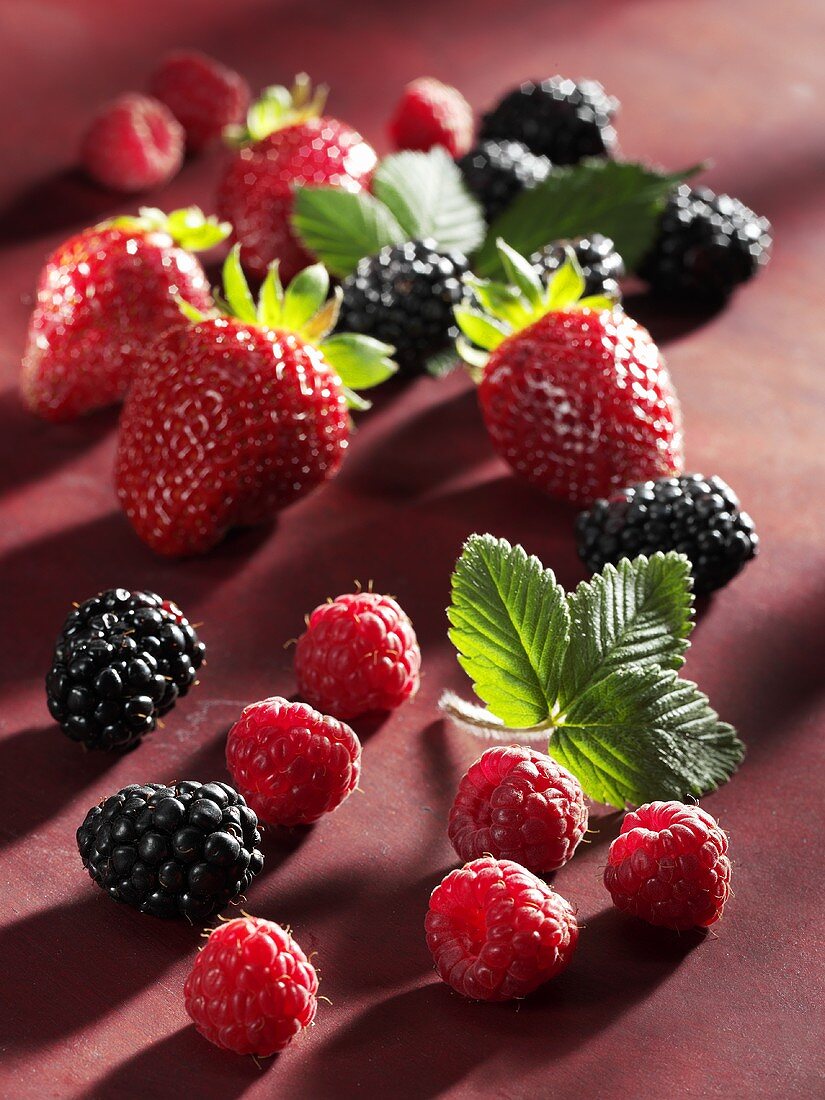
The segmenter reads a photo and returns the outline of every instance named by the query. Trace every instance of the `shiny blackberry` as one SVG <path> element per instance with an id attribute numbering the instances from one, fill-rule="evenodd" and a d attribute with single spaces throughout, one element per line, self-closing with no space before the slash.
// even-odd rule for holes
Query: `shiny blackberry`
<path id="1" fill-rule="evenodd" d="M 48 709 L 68 737 L 92 749 L 128 749 L 155 729 L 158 717 L 169 711 L 194 682 L 206 648 L 176 605 L 152 593 L 109 589 L 77 606 L 67 617 L 55 648 L 51 668 L 46 678 Z"/>
<path id="2" fill-rule="evenodd" d="M 555 165 L 574 164 L 587 157 L 606 157 L 612 155 L 617 140 L 611 121 L 619 105 L 616 99 L 606 94 L 601 84 L 591 80 L 577 82 L 557 76 L 539 82 L 527 81 L 505 94 L 495 107 L 482 117 L 480 139 L 520 141 L 534 153 L 545 156 Z"/>
<path id="3" fill-rule="evenodd" d="M 717 195 L 707 188 L 694 188 L 682 183 L 672 194 L 660 219 L 657 236 L 651 248 L 639 264 L 638 274 L 656 290 L 669 295 L 702 299 L 712 302 L 724 301 L 736 287 L 752 278 L 759 268 L 767 263 L 771 244 L 770 223 L 737 200 L 726 195 Z"/>
<path id="4" fill-rule="evenodd" d="M 183 917 L 193 922 L 203 922 L 245 891 L 263 865 L 257 816 L 230 785 L 220 782 L 182 781 L 167 785 L 156 783 L 129 785 L 89 810 L 76 835 L 79 852 L 90 877 L 112 897 L 150 915 L 168 918 Z"/>
<path id="5" fill-rule="evenodd" d="M 543 281 L 562 265 L 566 257 L 566 247 L 572 248 L 585 278 L 585 295 L 604 295 L 621 302 L 621 292 L 618 280 L 626 274 L 624 264 L 611 239 L 600 234 L 592 234 L 587 237 L 578 238 L 568 242 L 556 242 L 549 244 L 531 256 L 530 262 Z"/>
<path id="6" fill-rule="evenodd" d="M 675 551 L 685 554 L 691 561 L 695 593 L 702 594 L 721 588 L 734 578 L 757 553 L 759 541 L 751 517 L 741 509 L 737 496 L 721 478 L 695 474 L 643 482 L 622 490 L 609 500 L 601 499 L 577 517 L 576 532 L 579 555 L 588 569 L 595 573 L 606 564 L 643 554 L 648 556 L 657 551 Z"/>
<path id="7" fill-rule="evenodd" d="M 523 143 L 515 141 L 491 141 L 484 141 L 464 156 L 458 162 L 466 186 L 482 205 L 488 223 L 492 223 L 514 200 L 522 192 L 533 188 L 547 177 L 553 167 L 547 157 L 533 154 Z"/>
<path id="8" fill-rule="evenodd" d="M 362 258 L 355 272 L 343 282 L 343 299 L 338 326 L 340 330 L 365 334 L 396 347 L 394 358 L 406 374 L 423 373 L 427 358 L 449 345 L 457 334 L 453 324 L 452 308 L 462 297 L 461 276 L 469 270 L 466 258 L 461 253 L 440 253 L 431 240 L 408 242 L 383 248 L 378 254 Z"/>

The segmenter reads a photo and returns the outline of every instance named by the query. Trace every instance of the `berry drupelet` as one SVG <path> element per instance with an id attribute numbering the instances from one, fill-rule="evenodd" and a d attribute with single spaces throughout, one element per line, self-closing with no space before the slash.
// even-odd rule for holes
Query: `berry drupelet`
<path id="1" fill-rule="evenodd" d="M 156 728 L 158 717 L 166 713 L 193 685 L 206 648 L 176 605 L 152 593 L 115 589 L 107 590 L 77 606 L 66 619 L 55 648 L 52 665 L 46 679 L 48 708 L 67 736 L 91 749 L 129 749 Z"/>
<path id="2" fill-rule="evenodd" d="M 343 282 L 343 296 L 338 329 L 368 335 L 394 347 L 396 360 L 403 371 L 408 374 L 421 373 L 429 356 L 446 347 L 455 337 L 452 309 L 462 296 L 461 278 L 468 270 L 468 262 L 461 253 L 439 253 L 433 241 L 425 240 L 387 246 L 375 255 L 362 258 L 355 272 Z"/>
<path id="3" fill-rule="evenodd" d="M 589 510 L 580 513 L 576 526 L 579 556 L 590 571 L 597 572 L 608 562 L 615 564 L 621 559 L 673 550 L 685 554 L 691 561 L 695 593 L 704 594 L 727 585 L 758 552 L 758 539 L 751 516 L 741 510 L 737 496 L 721 478 L 694 474 L 638 483 L 617 493 L 609 499 L 598 499 Z"/>
<path id="4" fill-rule="evenodd" d="M 738 285 L 751 279 L 768 260 L 771 241 L 770 224 L 739 201 L 726 195 L 717 195 L 705 187 L 693 189 L 683 183 L 673 193 L 660 219 L 656 241 L 639 265 L 638 274 L 656 290 L 666 294 L 716 302 L 723 301 Z"/>
<path id="5" fill-rule="evenodd" d="M 534 154 L 521 142 L 504 140 L 489 140 L 481 143 L 460 159 L 458 163 L 466 186 L 482 205 L 488 223 L 494 222 L 521 192 L 532 189 L 546 179 L 553 166 L 547 157 Z"/>
<path id="6" fill-rule="evenodd" d="M 530 262 L 543 282 L 561 267 L 567 257 L 567 250 L 571 249 L 578 262 L 585 280 L 584 296 L 600 295 L 611 298 L 617 302 L 621 301 L 621 292 L 618 280 L 625 276 L 625 266 L 611 239 L 601 234 L 592 234 L 568 242 L 562 241 L 550 243 L 530 257 Z"/>
<path id="7" fill-rule="evenodd" d="M 180 781 L 169 785 L 154 783 L 127 786 L 89 810 L 76 835 L 81 858 L 92 879 L 116 900 L 158 917 L 184 917 L 192 922 L 205 920 L 246 890 L 263 865 L 257 816 L 230 785 L 219 782 Z"/>
<path id="8" fill-rule="evenodd" d="M 483 116 L 480 133 L 482 139 L 522 141 L 533 153 L 547 156 L 554 165 L 574 164 L 587 157 L 604 157 L 612 155 L 616 140 L 612 120 L 619 102 L 607 94 L 599 82 L 588 80 L 577 82 L 557 75 L 539 82 L 527 81 L 505 94 L 495 107 Z"/>

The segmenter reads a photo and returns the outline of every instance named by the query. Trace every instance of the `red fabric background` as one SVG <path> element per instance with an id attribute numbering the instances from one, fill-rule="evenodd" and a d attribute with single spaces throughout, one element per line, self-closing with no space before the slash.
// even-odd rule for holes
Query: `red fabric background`
<path id="1" fill-rule="evenodd" d="M 819 0 L 572 3 L 417 0 L 415 5 L 272 0 L 6 2 L 0 8 L 3 251 L 0 257 L 0 447 L 2 628 L 0 738 L 2 1095 L 20 1097 L 238 1097 L 630 1096 L 813 1097 L 822 1088 L 815 945 L 821 940 L 822 714 L 820 699 L 825 550 L 821 503 L 823 173 L 823 10 Z M 599 77 L 624 103 L 619 123 L 623 152 L 677 168 L 712 156 L 711 185 L 739 195 L 774 222 L 778 242 L 770 268 L 716 317 L 653 310 L 643 298 L 629 303 L 661 342 L 683 399 L 689 467 L 728 478 L 756 518 L 765 550 L 744 576 L 702 609 L 688 669 L 749 744 L 748 760 L 734 781 L 705 801 L 731 833 L 735 895 L 717 934 L 704 939 L 657 932 L 614 915 L 598 878 L 617 820 L 598 820 L 592 842 L 555 881 L 578 906 L 584 927 L 575 963 L 559 980 L 518 1007 L 466 1004 L 434 978 L 421 929 L 429 891 L 453 862 L 444 821 L 459 776 L 479 747 L 440 722 L 434 705 L 442 688 L 467 689 L 446 637 L 444 614 L 451 566 L 467 533 L 486 530 L 520 541 L 572 585 L 582 576 L 571 535 L 572 513 L 514 482 L 488 448 L 469 383 L 460 376 L 387 389 L 363 423 L 338 481 L 283 515 L 273 529 L 242 534 L 202 561 L 164 563 L 140 545 L 116 508 L 110 480 L 114 414 L 63 427 L 48 427 L 21 411 L 14 386 L 33 287 L 44 253 L 71 231 L 121 207 L 69 171 L 78 135 L 99 100 L 142 83 L 160 48 L 193 44 L 214 52 L 262 85 L 304 69 L 332 85 L 331 107 L 379 143 L 391 103 L 406 80 L 426 72 L 454 81 L 480 107 L 521 77 L 554 72 Z M 208 1047 L 187 1024 L 180 989 L 199 939 L 187 926 L 156 922 L 108 902 L 84 877 L 73 833 L 88 806 L 129 781 L 223 777 L 222 736 L 244 702 L 295 689 L 284 641 L 298 633 L 305 611 L 357 578 L 396 594 L 415 620 L 424 651 L 424 680 L 418 700 L 364 734 L 364 790 L 333 817 L 288 843 L 266 842 L 267 866 L 246 903 L 252 912 L 291 924 L 306 949 L 317 950 L 327 997 L 311 1034 L 265 1069 Z M 41 686 L 52 639 L 71 601 L 111 585 L 148 586 L 181 602 L 211 648 L 202 684 L 149 743 L 124 759 L 83 755 L 49 722 Z M 210 205 L 220 158 L 193 162 L 153 203 Z"/>

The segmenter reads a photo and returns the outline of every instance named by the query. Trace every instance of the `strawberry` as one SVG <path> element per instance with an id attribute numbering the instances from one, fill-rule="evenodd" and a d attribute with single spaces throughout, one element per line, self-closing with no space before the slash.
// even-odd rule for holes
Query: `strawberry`
<path id="1" fill-rule="evenodd" d="M 649 333 L 606 297 L 582 297 L 586 283 L 572 249 L 565 264 L 544 284 L 526 260 L 500 240 L 498 252 L 511 285 L 464 277 L 473 299 L 454 310 L 463 335 L 458 342 L 459 351 L 478 375 L 481 412 L 496 451 L 525 479 L 554 496 L 585 503 L 628 484 L 681 472 L 683 463 L 680 408 L 666 366 Z"/>
<path id="2" fill-rule="evenodd" d="M 313 260 L 295 236 L 291 223 L 294 187 L 302 184 L 326 185 L 356 192 L 368 185 L 377 160 L 375 151 L 356 131 L 336 119 L 320 115 L 327 91 L 320 87 L 313 96 L 308 78 L 303 74 L 298 77 L 291 92 L 282 87 L 270 87 L 248 113 L 246 128 L 235 128 L 234 141 L 241 145 L 218 187 L 218 209 L 234 226 L 236 238 L 242 245 L 242 261 L 255 274 L 263 277 L 271 260 L 279 259 L 281 277 L 288 280 Z"/>
<path id="3" fill-rule="evenodd" d="M 141 539 L 159 553 L 172 556 L 206 552 L 232 527 L 259 524 L 337 472 L 348 445 L 349 425 L 347 407 L 368 408 L 344 383 L 366 389 L 393 374 L 392 348 L 366 336 L 332 332 L 338 317 L 340 289 L 328 301 L 329 276 L 321 264 L 305 269 L 283 292 L 274 263 L 265 279 L 256 308 L 244 277 L 236 244 L 224 266 L 224 297 L 232 314 L 205 314 L 183 303 L 189 324 L 171 329 L 150 347 L 123 409 L 115 470 L 116 489 L 122 506 Z"/>
<path id="4" fill-rule="evenodd" d="M 247 111 L 251 97 L 248 84 L 241 75 L 212 58 L 196 50 L 177 50 L 163 57 L 152 77 L 150 85 L 151 94 L 169 109 L 185 130 L 187 148 L 192 153 L 197 153 L 220 138 L 225 127 L 239 124 Z"/>
<path id="5" fill-rule="evenodd" d="M 31 316 L 22 366 L 21 389 L 24 402 L 33 412 L 51 421 L 65 421 L 122 399 L 149 342 L 167 327 L 181 327 L 186 323 L 175 302 L 178 295 L 204 310 L 212 305 L 207 279 L 192 250 L 209 249 L 227 235 L 231 227 L 206 218 L 197 207 L 166 214 L 144 207 L 138 216 L 120 217 L 85 230 L 61 244 L 48 259 L 39 277 L 36 305 Z"/>

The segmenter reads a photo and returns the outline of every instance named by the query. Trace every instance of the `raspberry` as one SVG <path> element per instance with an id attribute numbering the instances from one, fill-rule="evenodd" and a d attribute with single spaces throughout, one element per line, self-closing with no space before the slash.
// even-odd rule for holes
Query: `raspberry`
<path id="1" fill-rule="evenodd" d="M 449 873 L 432 894 L 425 923 L 428 944 L 440 977 L 456 991 L 474 1000 L 503 1001 L 524 997 L 563 970 L 571 960 L 578 938 L 578 922 L 568 902 L 533 874 L 513 861 L 484 857 Z"/>
<path id="2" fill-rule="evenodd" d="M 162 918 L 183 917 L 192 922 L 205 920 L 246 890 L 263 865 L 257 817 L 231 785 L 215 782 L 182 781 L 167 785 L 156 783 L 129 785 L 90 809 L 75 835 L 81 859 L 91 878 L 114 899 L 144 912 Z"/>
<path id="3" fill-rule="evenodd" d="M 471 106 L 458 90 L 432 77 L 422 77 L 408 84 L 396 106 L 389 124 L 390 137 L 396 149 L 428 150 L 437 145 L 444 147 L 452 157 L 463 156 L 471 147 L 473 135 L 473 114 Z"/>
<path id="4" fill-rule="evenodd" d="M 210 933 L 206 944 L 197 956 L 184 986 L 185 1006 L 198 1031 L 215 1046 L 241 1054 L 270 1056 L 286 1048 L 301 1031 L 311 1025 L 316 1014 L 318 981 L 317 973 L 302 949 L 286 930 L 272 921 L 244 916 L 220 925 Z"/>
<path id="5" fill-rule="evenodd" d="M 720 918 L 730 891 L 731 864 L 727 856 L 728 838 L 713 817 L 697 806 L 672 801 L 648 803 L 625 815 L 619 836 L 610 845 L 604 881 L 616 907 L 653 924 L 679 930 L 709 926 Z"/>
<path id="6" fill-rule="evenodd" d="M 394 709 L 418 691 L 421 655 L 411 621 L 394 599 L 370 592 L 360 592 L 340 596 L 314 610 L 309 618 L 306 631 L 298 640 L 295 657 L 295 670 L 300 693 L 317 709 L 341 719 L 348 719 L 365 713 Z"/>
<path id="7" fill-rule="evenodd" d="M 48 709 L 68 737 L 90 749 L 129 749 L 156 728 L 158 718 L 169 711 L 192 686 L 204 657 L 205 647 L 178 607 L 152 593 L 109 589 L 75 607 L 67 617 L 57 642 L 46 684 Z"/>
<path id="8" fill-rule="evenodd" d="M 168 182 L 180 169 L 183 159 L 185 136 L 183 128 L 166 106 L 154 98 L 130 92 L 109 104 L 94 118 L 82 142 L 81 160 L 89 176 L 99 184 L 114 191 L 129 193 L 142 191 Z"/>
<path id="9" fill-rule="evenodd" d="M 229 732 L 226 747 L 227 766 L 236 786 L 262 821 L 285 826 L 312 823 L 338 807 L 357 786 L 361 768 L 361 743 L 349 726 L 302 703 L 292 703 L 282 698 L 274 697 L 248 705 Z"/>
<path id="10" fill-rule="evenodd" d="M 242 76 L 214 59 L 196 50 L 181 50 L 169 54 L 162 59 L 151 80 L 150 91 L 153 96 L 166 105 L 185 130 L 188 149 L 195 152 L 221 138 L 224 128 L 242 122 L 250 102 L 250 87 Z"/>
<path id="11" fill-rule="evenodd" d="M 499 859 L 511 860 L 536 873 L 555 871 L 569 861 L 587 828 L 588 814 L 582 789 L 577 779 L 545 754 L 517 746 L 496 746 L 485 751 L 462 778 L 450 813 L 448 835 L 459 857 L 466 862 L 488 853 Z"/>

